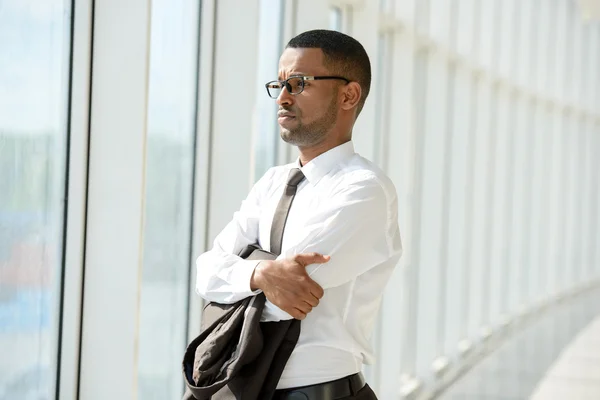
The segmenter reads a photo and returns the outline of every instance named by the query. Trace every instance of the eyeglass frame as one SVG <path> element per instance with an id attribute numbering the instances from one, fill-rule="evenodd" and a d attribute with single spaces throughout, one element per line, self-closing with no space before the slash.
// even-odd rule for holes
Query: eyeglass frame
<path id="1" fill-rule="evenodd" d="M 331 79 L 343 80 L 347 84 L 352 81 L 348 79 L 340 76 L 311 76 L 295 75 L 291 76 L 284 80 L 275 80 L 267 82 L 265 86 L 268 96 L 273 99 L 277 99 L 279 97 L 271 97 L 268 86 L 276 82 L 281 85 L 281 90 L 287 90 L 289 94 L 293 95 L 297 95 L 303 92 L 305 87 L 304 81 L 324 80 Z M 292 93 L 290 89 L 291 85 L 287 82 L 291 79 L 297 79 L 302 78 L 302 83 L 300 92 L 296 93 Z M 279 89 L 278 87 L 273 89 Z"/>

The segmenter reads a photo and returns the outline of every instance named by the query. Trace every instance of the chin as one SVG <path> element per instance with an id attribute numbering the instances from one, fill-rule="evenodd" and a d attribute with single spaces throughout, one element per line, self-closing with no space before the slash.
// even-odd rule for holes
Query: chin
<path id="1" fill-rule="evenodd" d="M 298 140 L 301 139 L 294 133 L 286 129 L 282 128 L 280 132 L 280 136 L 284 142 L 285 142 L 291 145 L 297 146 L 302 144 L 302 140 Z"/>
<path id="2" fill-rule="evenodd" d="M 282 128 L 281 128 L 280 132 L 280 136 L 283 141 L 290 144 L 294 144 L 295 141 L 293 135 L 289 130 Z"/>

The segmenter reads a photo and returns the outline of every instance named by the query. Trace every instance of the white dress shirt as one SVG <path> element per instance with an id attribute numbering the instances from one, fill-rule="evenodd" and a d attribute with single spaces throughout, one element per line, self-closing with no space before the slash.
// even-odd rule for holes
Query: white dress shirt
<path id="1" fill-rule="evenodd" d="M 363 362 L 370 365 L 373 361 L 370 339 L 385 285 L 401 255 L 402 248 L 397 218 L 397 195 L 393 183 L 378 167 L 355 152 L 352 142 L 347 142 L 317 157 L 301 168 L 299 162 L 271 168 L 254 186 L 233 219 L 215 239 L 213 248 L 197 259 L 197 293 L 206 300 L 222 303 L 231 303 L 258 293 L 250 290 L 250 279 L 258 262 L 242 259 L 235 255 L 248 244 L 258 243 L 265 251 L 270 249 L 270 229 L 274 213 L 282 194 L 290 169 L 300 167 L 306 178 L 299 185 L 288 216 L 283 238 L 280 259 L 303 253 L 315 252 L 331 256 L 329 262 L 307 266 L 308 273 L 324 290 L 324 296 L 301 323 L 301 335 L 279 382 L 278 389 L 315 384 L 340 378 L 361 371 Z M 277 321 L 293 318 L 267 300 L 262 317 L 262 321 Z"/>

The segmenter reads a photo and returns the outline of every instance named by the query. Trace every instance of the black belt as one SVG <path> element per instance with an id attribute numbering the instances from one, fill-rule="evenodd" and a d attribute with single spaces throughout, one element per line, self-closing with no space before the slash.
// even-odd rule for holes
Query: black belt
<path id="1" fill-rule="evenodd" d="M 364 387 L 366 383 L 362 373 L 358 373 L 337 380 L 313 385 L 293 388 L 276 390 L 273 400 L 334 400 L 357 395 L 355 394 Z"/>

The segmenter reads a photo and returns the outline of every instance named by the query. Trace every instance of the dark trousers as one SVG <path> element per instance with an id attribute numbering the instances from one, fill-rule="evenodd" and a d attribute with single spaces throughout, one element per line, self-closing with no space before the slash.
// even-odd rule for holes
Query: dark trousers
<path id="1" fill-rule="evenodd" d="M 357 394 L 353 396 L 347 397 L 341 400 L 373 400 L 377 400 L 377 398 L 375 394 L 369 386 L 367 383 L 361 390 L 359 390 Z"/>
<path id="2" fill-rule="evenodd" d="M 336 399 L 334 400 L 378 400 L 375 394 L 368 384 L 364 384 L 366 385 L 361 389 L 354 395 Z M 275 396 L 274 394 L 273 400 L 285 400 L 286 396 L 283 391 L 276 391 Z M 308 399 L 311 400 L 333 400 L 331 399 Z"/>

